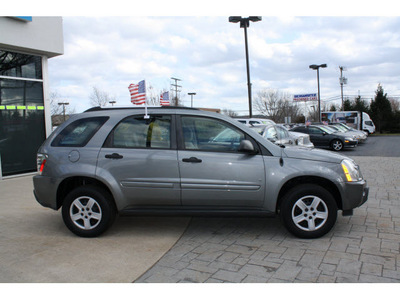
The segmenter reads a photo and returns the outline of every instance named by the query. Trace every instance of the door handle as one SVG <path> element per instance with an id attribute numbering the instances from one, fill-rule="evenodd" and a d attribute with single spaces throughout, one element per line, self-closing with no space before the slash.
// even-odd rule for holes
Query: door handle
<path id="1" fill-rule="evenodd" d="M 202 160 L 195 157 L 191 157 L 189 158 L 183 158 L 182 160 L 183 162 L 196 163 L 201 163 L 202 161 Z"/>
<path id="2" fill-rule="evenodd" d="M 105 158 L 112 159 L 122 159 L 123 157 L 123 156 L 117 153 L 112 153 L 114 154 L 107 154 L 106 153 Z"/>

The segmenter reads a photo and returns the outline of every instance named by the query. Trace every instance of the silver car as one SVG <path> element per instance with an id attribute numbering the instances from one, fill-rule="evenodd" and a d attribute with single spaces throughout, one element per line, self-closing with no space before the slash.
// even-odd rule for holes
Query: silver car
<path id="1" fill-rule="evenodd" d="M 144 108 L 95 108 L 73 116 L 53 132 L 40 148 L 37 155 L 38 173 L 33 179 L 35 197 L 41 205 L 57 210 L 61 208 L 65 225 L 75 234 L 85 237 L 99 236 L 109 228 L 117 215 L 167 214 L 172 215 L 215 214 L 255 216 L 268 216 L 279 215 L 287 229 L 293 234 L 302 238 L 317 238 L 329 232 L 336 222 L 338 210 L 342 210 L 343 215 L 351 215 L 353 210 L 367 201 L 369 190 L 358 166 L 349 158 L 323 150 L 290 147 L 282 148 L 267 140 L 246 126 L 229 117 L 214 113 L 186 108 L 163 107 L 159 108 L 149 108 L 146 116 Z"/>
<path id="2" fill-rule="evenodd" d="M 284 126 L 280 125 L 269 125 L 264 127 L 261 132 L 258 131 L 263 137 L 278 145 L 301 146 L 311 148 L 315 146 L 311 143 L 309 134 L 288 131 Z"/>

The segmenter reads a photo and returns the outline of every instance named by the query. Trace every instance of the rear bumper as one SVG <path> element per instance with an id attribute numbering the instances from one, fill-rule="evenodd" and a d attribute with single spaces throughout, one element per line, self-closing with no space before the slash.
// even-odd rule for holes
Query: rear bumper
<path id="1" fill-rule="evenodd" d="M 34 195 L 38 203 L 45 207 L 51 208 L 55 210 L 58 210 L 57 204 L 57 200 L 54 182 L 54 179 L 47 177 L 39 175 L 33 177 Z"/>

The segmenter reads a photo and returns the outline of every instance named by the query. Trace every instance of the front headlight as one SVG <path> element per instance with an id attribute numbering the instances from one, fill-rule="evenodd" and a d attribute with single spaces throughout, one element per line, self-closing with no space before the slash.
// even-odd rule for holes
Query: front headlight
<path id="1" fill-rule="evenodd" d="M 355 140 L 352 138 L 347 138 L 346 137 L 345 142 L 352 142 Z"/>
<path id="2" fill-rule="evenodd" d="M 341 164 L 343 171 L 347 181 L 350 182 L 358 181 L 362 180 L 362 176 L 358 166 L 352 160 L 348 159 L 344 159 Z"/>
<path id="3" fill-rule="evenodd" d="M 303 145 L 304 143 L 304 138 L 302 137 L 298 137 L 297 140 L 297 145 Z"/>

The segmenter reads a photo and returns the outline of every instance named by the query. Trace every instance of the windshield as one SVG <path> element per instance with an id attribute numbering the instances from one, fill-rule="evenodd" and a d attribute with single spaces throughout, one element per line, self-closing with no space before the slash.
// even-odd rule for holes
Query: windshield
<path id="1" fill-rule="evenodd" d="M 323 131 L 329 134 L 336 132 L 338 130 L 335 130 L 326 126 L 321 126 L 317 127 L 319 128 Z"/>
<path id="2" fill-rule="evenodd" d="M 345 124 L 341 123 L 339 125 L 349 130 L 353 129 L 352 128 Z"/>
<path id="3" fill-rule="evenodd" d="M 331 126 L 332 129 L 336 129 L 337 131 L 342 132 L 344 133 L 348 131 L 348 130 L 345 129 L 339 126 L 338 126 L 334 125 L 336 126 Z"/>

